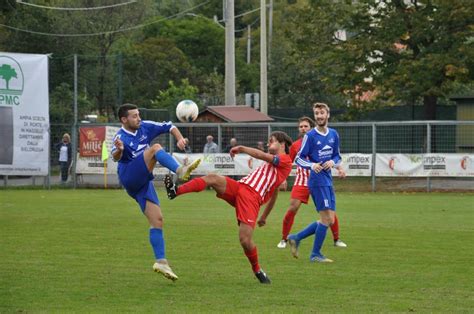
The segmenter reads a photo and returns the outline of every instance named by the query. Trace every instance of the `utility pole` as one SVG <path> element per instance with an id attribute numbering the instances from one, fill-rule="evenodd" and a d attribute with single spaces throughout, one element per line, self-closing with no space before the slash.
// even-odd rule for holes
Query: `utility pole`
<path id="1" fill-rule="evenodd" d="M 234 11 L 234 0 L 227 0 L 225 10 L 225 77 L 225 106 L 236 106 L 236 97 L 235 86 L 236 82 L 235 77 L 235 37 L 234 30 L 235 32 Z"/>
<path id="2" fill-rule="evenodd" d="M 267 56 L 266 19 L 266 0 L 261 0 L 260 13 L 260 33 L 261 31 L 260 38 L 260 111 L 265 114 L 267 114 Z"/>
<path id="3" fill-rule="evenodd" d="M 268 59 L 270 60 L 269 63 L 271 63 L 271 53 L 272 43 L 273 25 L 273 0 L 270 0 L 269 9 L 269 23 L 268 42 Z"/>

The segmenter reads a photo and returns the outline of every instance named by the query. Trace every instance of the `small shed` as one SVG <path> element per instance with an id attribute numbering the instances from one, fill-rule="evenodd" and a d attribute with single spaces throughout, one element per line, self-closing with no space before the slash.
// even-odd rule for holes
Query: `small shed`
<path id="1" fill-rule="evenodd" d="M 232 122 L 237 123 L 254 122 L 272 122 L 275 120 L 265 114 L 258 111 L 251 107 L 247 106 L 209 106 L 204 110 L 200 113 L 196 121 L 197 122 L 221 123 Z"/>
<path id="2" fill-rule="evenodd" d="M 235 138 L 238 144 L 253 147 L 257 147 L 259 142 L 267 143 L 269 126 L 266 124 L 275 120 L 249 106 L 209 106 L 202 111 L 195 122 L 196 126 L 192 129 L 188 130 L 182 130 L 191 140 L 193 148 L 193 152 L 201 152 L 203 146 L 206 142 L 206 135 L 212 135 L 219 148 L 219 152 L 228 152 L 231 138 Z M 215 125 L 199 127 L 199 122 L 204 123 L 210 123 Z M 226 126 L 227 123 L 237 123 L 240 125 L 234 126 Z M 220 130 L 216 125 L 221 124 Z M 247 123 L 252 123 L 251 127 Z"/>

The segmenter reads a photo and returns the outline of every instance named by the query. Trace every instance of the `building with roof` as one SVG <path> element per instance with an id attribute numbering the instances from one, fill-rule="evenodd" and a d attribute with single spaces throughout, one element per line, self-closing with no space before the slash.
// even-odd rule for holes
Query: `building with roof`
<path id="1" fill-rule="evenodd" d="M 219 123 L 225 123 L 232 122 L 236 123 L 253 122 L 274 122 L 274 119 L 265 114 L 258 111 L 251 107 L 247 106 L 209 106 L 199 114 L 196 122 Z"/>

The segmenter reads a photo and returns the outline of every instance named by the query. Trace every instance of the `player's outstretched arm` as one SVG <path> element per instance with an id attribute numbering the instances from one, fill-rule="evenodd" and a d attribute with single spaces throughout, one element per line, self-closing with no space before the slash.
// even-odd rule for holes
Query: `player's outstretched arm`
<path id="1" fill-rule="evenodd" d="M 246 146 L 235 146 L 230 150 L 230 154 L 233 158 L 236 154 L 243 153 L 247 154 L 254 158 L 262 160 L 268 162 L 272 163 L 275 156 L 271 154 L 263 152 L 257 149 L 248 147 Z"/>
<path id="2" fill-rule="evenodd" d="M 257 222 L 259 227 L 262 227 L 266 225 L 266 220 L 268 216 L 274 207 L 278 194 L 279 191 L 277 186 L 274 193 L 267 204 L 264 211 Z"/>
<path id="3" fill-rule="evenodd" d="M 175 138 L 177 142 L 177 146 L 180 150 L 184 151 L 185 149 L 186 143 L 183 136 L 177 127 L 173 127 L 170 131 L 170 132 Z"/>
<path id="4" fill-rule="evenodd" d="M 119 161 L 121 158 L 123 153 L 124 147 L 124 145 L 122 141 L 117 137 L 114 141 L 114 146 L 112 149 L 112 156 L 114 161 Z"/>

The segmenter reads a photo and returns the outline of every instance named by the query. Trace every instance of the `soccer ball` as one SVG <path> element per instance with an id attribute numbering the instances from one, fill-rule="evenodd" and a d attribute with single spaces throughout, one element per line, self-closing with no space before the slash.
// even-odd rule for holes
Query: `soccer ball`
<path id="1" fill-rule="evenodd" d="M 196 103 L 191 100 L 184 100 L 180 102 L 179 103 L 176 108 L 176 115 L 179 121 L 184 122 L 191 122 L 196 120 L 198 116 L 199 112 L 198 105 L 197 107 Z"/>

